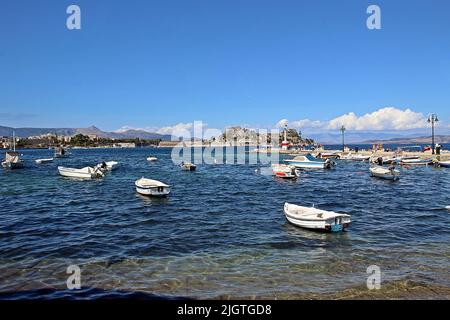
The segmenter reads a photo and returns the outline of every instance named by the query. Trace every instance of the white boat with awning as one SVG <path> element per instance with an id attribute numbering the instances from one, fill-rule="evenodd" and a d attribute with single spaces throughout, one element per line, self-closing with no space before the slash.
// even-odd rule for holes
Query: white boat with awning
<path id="1" fill-rule="evenodd" d="M 284 212 L 287 220 L 294 225 L 304 228 L 322 231 L 335 232 L 343 231 L 348 228 L 351 222 L 351 218 L 349 214 L 338 213 L 331 211 L 322 210 L 312 207 L 306 207 L 288 203 L 285 203 L 284 208 Z"/>
<path id="2" fill-rule="evenodd" d="M 143 195 L 152 196 L 165 196 L 169 194 L 171 190 L 170 185 L 168 185 L 162 182 L 157 180 L 149 179 L 142 177 L 142 178 L 135 181 L 136 191 L 141 194 Z"/>

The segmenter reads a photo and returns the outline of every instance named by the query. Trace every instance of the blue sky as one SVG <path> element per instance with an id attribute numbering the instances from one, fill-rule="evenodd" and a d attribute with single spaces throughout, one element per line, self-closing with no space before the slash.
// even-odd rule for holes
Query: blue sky
<path id="1" fill-rule="evenodd" d="M 198 0 L 168 1 L 90 1 L 76 0 L 18 1 L 6 0 L 1 3 L 0 18 L 0 125 L 20 127 L 84 127 L 94 124 L 104 130 L 115 130 L 123 126 L 142 128 L 157 128 L 200 120 L 212 127 L 221 128 L 228 125 L 245 124 L 257 127 L 274 125 L 283 118 L 294 124 L 303 119 L 314 121 L 328 121 L 352 112 L 359 117 L 388 106 L 424 115 L 436 111 L 445 126 L 450 120 L 450 2 L 446 0 L 418 1 L 334 1 Z M 369 4 L 379 4 L 382 14 L 382 30 L 366 29 L 366 10 Z M 66 29 L 66 7 L 75 3 L 81 7 L 82 30 Z"/>

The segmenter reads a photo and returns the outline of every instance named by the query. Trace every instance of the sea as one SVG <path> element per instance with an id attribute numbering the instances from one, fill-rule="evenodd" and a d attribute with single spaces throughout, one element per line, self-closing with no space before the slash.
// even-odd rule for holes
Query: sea
<path id="1" fill-rule="evenodd" d="M 131 149 L 71 149 L 68 157 L 38 166 L 34 159 L 53 157 L 52 150 L 20 150 L 26 166 L 21 170 L 0 170 L 0 299 L 95 299 L 109 297 L 164 299 L 190 298 L 199 299 L 251 298 L 280 299 L 363 298 L 450 299 L 450 212 L 445 207 L 450 205 L 450 169 L 432 167 L 400 168 L 402 178 L 395 182 L 370 178 L 368 162 L 347 162 L 338 160 L 334 169 L 303 171 L 298 179 L 287 181 L 263 173 L 267 163 L 234 163 L 237 156 L 250 156 L 245 150 L 235 150 L 237 154 L 226 154 L 227 163 L 199 164 L 195 172 L 184 171 L 172 161 L 172 150 L 165 148 L 135 148 Z M 283 210 L 284 202 L 350 214 L 353 222 L 346 233 L 320 233 L 299 228 L 287 222 Z M 109 160 L 119 161 L 119 167 L 100 179 L 84 181 L 59 176 L 57 166 L 78 168 Z M 149 198 L 136 193 L 134 181 L 142 177 L 157 179 L 172 186 L 172 193 L 166 198 Z M 157 156 L 156 162 L 145 161 L 148 156 Z M 73 279 L 74 269 L 79 271 L 77 281 Z M 78 282 L 79 289 L 72 286 Z"/>

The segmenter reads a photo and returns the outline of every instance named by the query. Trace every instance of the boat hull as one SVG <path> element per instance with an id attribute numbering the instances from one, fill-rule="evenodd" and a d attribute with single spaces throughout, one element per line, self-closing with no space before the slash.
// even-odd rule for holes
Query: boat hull
<path id="1" fill-rule="evenodd" d="M 2 166 L 7 169 L 20 169 L 24 167 L 24 165 L 22 161 L 17 162 L 13 162 L 6 161 L 2 162 Z"/>
<path id="2" fill-rule="evenodd" d="M 450 161 L 447 161 L 443 162 L 438 162 L 439 166 L 441 167 L 450 168 Z"/>
<path id="3" fill-rule="evenodd" d="M 136 192 L 142 195 L 149 196 L 162 197 L 167 196 L 170 192 L 170 187 L 163 187 L 159 186 L 151 187 L 144 187 L 136 186 Z"/>
<path id="4" fill-rule="evenodd" d="M 289 222 L 294 225 L 306 229 L 327 232 L 336 232 L 345 231 L 349 226 L 351 222 L 350 216 L 346 214 L 340 214 L 332 212 L 327 212 L 322 210 L 318 210 L 314 208 L 309 208 L 292 205 L 286 203 L 284 209 L 285 216 L 288 221 Z M 295 210 L 297 209 L 292 210 L 292 207 L 300 208 L 300 213 Z"/>
<path id="5" fill-rule="evenodd" d="M 285 160 L 289 165 L 293 165 L 294 166 L 297 168 L 318 169 L 324 169 L 331 168 L 331 166 L 332 166 L 330 162 L 319 162 L 301 161 Z"/>
<path id="6" fill-rule="evenodd" d="M 285 218 L 286 216 L 287 221 L 296 226 L 301 228 L 306 229 L 324 232 L 338 232 L 345 231 L 349 227 L 350 223 L 340 223 L 328 224 L 324 221 L 320 222 L 314 221 L 310 221 L 296 218 L 285 213 Z"/>
<path id="7" fill-rule="evenodd" d="M 84 179 L 92 179 L 97 177 L 97 174 L 96 174 L 92 172 L 82 172 L 78 169 L 66 168 L 62 167 L 58 167 L 59 174 L 62 176 L 71 178 Z"/>
<path id="8" fill-rule="evenodd" d="M 34 161 L 38 164 L 42 164 L 51 162 L 55 159 L 52 158 L 48 158 L 50 159 L 38 159 Z"/>

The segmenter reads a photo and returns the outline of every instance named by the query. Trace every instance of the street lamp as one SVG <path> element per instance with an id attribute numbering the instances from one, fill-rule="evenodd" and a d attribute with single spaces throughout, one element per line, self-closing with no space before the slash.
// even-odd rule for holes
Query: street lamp
<path id="1" fill-rule="evenodd" d="M 344 133 L 346 129 L 343 124 L 340 130 L 342 133 L 342 151 L 343 153 L 345 148 L 344 137 Z"/>
<path id="2" fill-rule="evenodd" d="M 432 154 L 435 154 L 435 138 L 434 129 L 435 123 L 439 121 L 436 114 L 433 113 L 429 115 L 428 119 L 428 123 L 431 123 L 432 131 Z"/>

